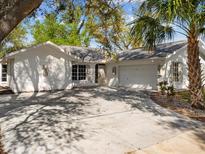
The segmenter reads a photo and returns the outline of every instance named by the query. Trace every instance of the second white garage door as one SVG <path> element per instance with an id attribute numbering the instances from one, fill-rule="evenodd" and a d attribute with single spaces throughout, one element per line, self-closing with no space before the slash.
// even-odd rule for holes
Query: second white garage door
<path id="1" fill-rule="evenodd" d="M 131 87 L 131 88 L 148 89 L 156 89 L 157 87 L 157 65 L 130 65 L 128 66 L 120 66 L 119 69 L 119 81 L 120 86 Z"/>

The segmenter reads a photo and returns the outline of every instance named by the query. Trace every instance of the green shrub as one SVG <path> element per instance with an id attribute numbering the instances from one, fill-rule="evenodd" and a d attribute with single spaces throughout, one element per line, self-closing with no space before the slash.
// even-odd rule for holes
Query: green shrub
<path id="1" fill-rule="evenodd" d="M 160 83 L 159 81 L 160 91 L 163 96 L 166 92 L 168 82 L 166 81 L 161 81 Z"/>
<path id="2" fill-rule="evenodd" d="M 167 96 L 174 96 L 175 94 L 175 90 L 173 85 L 169 86 L 168 85 L 166 91 L 167 89 Z"/>
<path id="3" fill-rule="evenodd" d="M 166 95 L 165 94 L 168 96 L 174 96 L 175 94 L 175 90 L 173 85 L 169 86 L 168 87 L 168 82 L 166 81 L 162 81 L 160 82 L 159 83 L 160 91 L 162 95 Z"/>

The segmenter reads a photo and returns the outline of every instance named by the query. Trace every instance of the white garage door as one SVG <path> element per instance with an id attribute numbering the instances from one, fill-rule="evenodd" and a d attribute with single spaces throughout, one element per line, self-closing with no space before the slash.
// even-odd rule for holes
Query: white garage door
<path id="1" fill-rule="evenodd" d="M 156 89 L 157 85 L 157 66 L 155 65 L 131 65 L 127 66 L 120 66 L 119 69 L 119 76 L 120 86 L 131 87 L 131 88 L 148 89 Z"/>

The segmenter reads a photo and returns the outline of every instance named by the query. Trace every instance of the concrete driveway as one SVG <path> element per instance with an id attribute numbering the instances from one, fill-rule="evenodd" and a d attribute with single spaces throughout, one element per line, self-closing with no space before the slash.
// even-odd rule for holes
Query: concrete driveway
<path id="1" fill-rule="evenodd" d="M 19 95 L 4 95 L 0 96 L 0 119 L 3 136 L 3 143 L 7 151 L 11 154 L 84 154 L 122 154 L 126 152 L 143 149 L 173 138 L 186 132 L 193 131 L 198 140 L 205 142 L 202 134 L 204 134 L 202 125 L 198 122 L 192 121 L 160 107 L 151 101 L 143 92 L 124 89 L 113 89 L 105 87 L 96 88 L 78 89 L 66 91 L 61 91 L 50 93 L 23 93 Z"/>

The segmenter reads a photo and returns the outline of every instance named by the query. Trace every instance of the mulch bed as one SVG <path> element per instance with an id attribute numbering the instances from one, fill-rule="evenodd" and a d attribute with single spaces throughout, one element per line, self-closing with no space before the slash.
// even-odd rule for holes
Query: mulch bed
<path id="1" fill-rule="evenodd" d="M 0 86 L 0 95 L 7 94 L 13 94 L 12 90 L 8 87 L 4 87 Z"/>
<path id="2" fill-rule="evenodd" d="M 163 95 L 159 92 L 151 92 L 150 95 L 151 99 L 156 103 L 163 107 L 171 110 L 184 115 L 190 118 L 204 122 L 205 122 L 205 110 L 201 110 L 192 108 L 190 102 L 184 101 L 184 100 L 179 92 L 179 94 L 176 94 L 176 96 L 168 97 L 165 95 Z"/>

